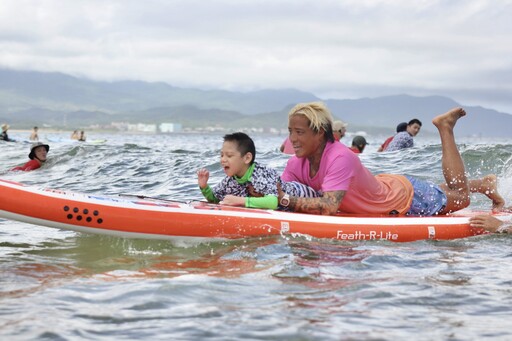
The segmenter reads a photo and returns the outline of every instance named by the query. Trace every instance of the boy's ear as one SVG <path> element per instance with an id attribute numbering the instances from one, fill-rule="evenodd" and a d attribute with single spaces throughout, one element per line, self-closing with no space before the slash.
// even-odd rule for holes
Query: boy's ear
<path id="1" fill-rule="evenodd" d="M 251 160 L 252 160 L 253 156 L 251 152 L 247 152 L 243 157 L 243 160 L 245 164 L 250 164 Z"/>

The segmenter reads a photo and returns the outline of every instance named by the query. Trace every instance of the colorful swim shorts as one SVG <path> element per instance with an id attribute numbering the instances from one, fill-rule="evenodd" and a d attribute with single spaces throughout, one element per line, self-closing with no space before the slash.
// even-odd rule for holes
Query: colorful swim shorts
<path id="1" fill-rule="evenodd" d="M 414 194 L 412 203 L 407 215 L 424 216 L 431 216 L 436 215 L 446 207 L 447 201 L 446 195 L 438 185 L 428 181 L 418 179 L 408 176 L 406 176 L 413 186 L 414 190 Z"/>

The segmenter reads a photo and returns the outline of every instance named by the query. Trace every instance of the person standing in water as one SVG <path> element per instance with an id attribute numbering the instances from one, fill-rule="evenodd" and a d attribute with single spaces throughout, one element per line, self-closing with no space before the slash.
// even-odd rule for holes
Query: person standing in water
<path id="1" fill-rule="evenodd" d="M 29 138 L 30 141 L 37 141 L 39 140 L 38 133 L 38 127 L 36 126 L 34 126 L 33 130 Z"/>

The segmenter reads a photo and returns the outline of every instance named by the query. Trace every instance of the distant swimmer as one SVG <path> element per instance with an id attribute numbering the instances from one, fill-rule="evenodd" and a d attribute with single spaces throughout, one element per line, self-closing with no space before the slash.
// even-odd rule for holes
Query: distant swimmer
<path id="1" fill-rule="evenodd" d="M 396 134 L 395 135 L 388 137 L 382 145 L 378 148 L 377 152 L 381 152 L 385 151 L 388 146 L 395 136 Z M 407 128 L 407 122 L 402 122 L 398 124 L 396 128 L 396 133 L 405 132 Z"/>
<path id="2" fill-rule="evenodd" d="M 29 155 L 28 156 L 30 160 L 25 165 L 12 168 L 12 171 L 31 171 L 40 168 L 43 163 L 46 162 L 47 156 L 47 152 L 48 154 L 50 148 L 48 144 L 44 144 L 41 142 L 37 142 L 31 146 Z"/>
<path id="3" fill-rule="evenodd" d="M 78 140 L 83 142 L 86 141 L 86 137 L 84 131 L 81 131 L 79 136 Z"/>
<path id="4" fill-rule="evenodd" d="M 290 137 L 286 137 L 281 146 L 280 149 L 281 152 L 286 154 L 293 155 L 295 152 L 293 148 L 293 146 L 289 138 Z"/>
<path id="5" fill-rule="evenodd" d="M 29 138 L 30 141 L 37 141 L 39 140 L 38 133 L 38 128 L 36 125 L 33 129 L 33 130 Z"/>
<path id="6" fill-rule="evenodd" d="M 348 126 L 348 124 L 340 120 L 338 120 L 333 122 L 333 127 L 332 125 L 334 139 L 337 141 L 339 141 L 344 137 L 346 133 L 346 129 Z"/>
<path id="7" fill-rule="evenodd" d="M 10 127 L 9 125 L 4 123 L 1 127 L 2 129 L 2 133 L 0 135 L 0 140 L 11 142 L 14 141 L 8 137 L 8 133 L 7 132 Z"/>
<path id="8" fill-rule="evenodd" d="M 413 138 L 418 134 L 421 128 L 422 124 L 420 120 L 416 119 L 409 120 L 409 122 L 405 131 L 396 134 L 385 150 L 386 151 L 394 151 L 409 148 L 414 146 L 414 142 Z"/>
<path id="9" fill-rule="evenodd" d="M 74 140 L 79 140 L 79 135 L 77 130 L 74 130 L 73 133 L 72 133 L 70 138 Z"/>
<path id="10" fill-rule="evenodd" d="M 352 144 L 350 148 L 354 153 L 358 154 L 363 152 L 367 144 L 369 144 L 363 136 L 355 136 L 352 141 Z"/>

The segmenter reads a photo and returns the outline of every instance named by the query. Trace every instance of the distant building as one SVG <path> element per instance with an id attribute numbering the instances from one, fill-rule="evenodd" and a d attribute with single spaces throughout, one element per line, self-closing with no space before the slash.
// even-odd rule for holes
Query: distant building
<path id="1" fill-rule="evenodd" d="M 155 124 L 148 124 L 138 123 L 136 124 L 129 124 L 128 127 L 128 131 L 138 132 L 151 133 L 156 133 L 157 131 L 157 125 Z"/>
<path id="2" fill-rule="evenodd" d="M 165 133 L 169 133 L 180 132 L 182 129 L 182 125 L 178 123 L 161 123 L 159 126 L 159 128 L 160 132 Z"/>

